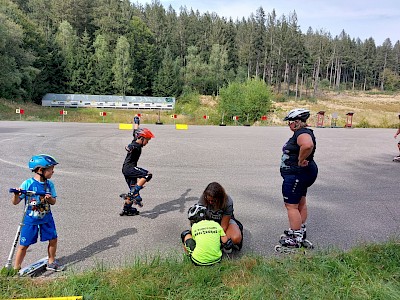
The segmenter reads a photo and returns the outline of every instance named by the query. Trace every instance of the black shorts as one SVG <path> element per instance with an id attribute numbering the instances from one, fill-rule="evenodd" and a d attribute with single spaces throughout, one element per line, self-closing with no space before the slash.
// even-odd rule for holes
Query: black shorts
<path id="1" fill-rule="evenodd" d="M 138 178 L 143 178 L 147 176 L 149 172 L 146 170 L 142 168 L 138 167 L 135 167 L 128 170 L 125 170 L 124 168 L 123 172 L 125 179 L 129 187 L 136 184 Z"/>
<path id="2" fill-rule="evenodd" d="M 297 171 L 292 173 L 290 172 L 281 172 L 281 176 L 283 177 L 282 189 L 282 193 L 285 203 L 292 204 L 299 204 L 302 197 L 307 195 L 307 189 L 314 183 L 316 179 L 318 174 L 318 170 L 317 166 L 314 162 L 305 167 L 297 168 Z"/>

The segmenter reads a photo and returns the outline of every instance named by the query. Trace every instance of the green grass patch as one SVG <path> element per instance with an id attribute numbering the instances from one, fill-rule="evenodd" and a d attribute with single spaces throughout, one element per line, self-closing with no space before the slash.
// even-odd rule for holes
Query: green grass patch
<path id="1" fill-rule="evenodd" d="M 66 273 L 63 277 L 53 278 L 26 278 L 0 277 L 1 299 L 16 298 L 82 295 L 86 299 L 238 299 L 383 299 L 400 299 L 400 242 L 390 241 L 386 243 L 362 245 L 347 252 L 336 250 L 264 258 L 256 255 L 245 255 L 239 259 L 230 260 L 224 259 L 221 263 L 211 267 L 195 267 L 187 257 L 173 256 L 165 258 L 155 257 L 136 261 L 122 269 L 108 269 L 101 266 L 87 272 L 78 274 Z"/>

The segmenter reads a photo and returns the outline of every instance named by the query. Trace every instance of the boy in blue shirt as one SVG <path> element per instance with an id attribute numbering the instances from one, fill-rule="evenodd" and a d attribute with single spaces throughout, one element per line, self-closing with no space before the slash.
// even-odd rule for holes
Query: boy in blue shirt
<path id="1" fill-rule="evenodd" d="M 17 190 L 35 191 L 39 194 L 46 194 L 44 195 L 35 195 L 28 197 L 21 193 L 13 193 L 12 202 L 15 206 L 23 200 L 28 207 L 24 219 L 20 237 L 20 244 L 17 250 L 14 266 L 14 270 L 19 270 L 27 252 L 29 246 L 36 243 L 40 232 L 40 241 L 49 241 L 48 250 L 48 263 L 46 269 L 54 271 L 62 271 L 65 267 L 60 264 L 56 259 L 57 241 L 57 233 L 53 217 L 51 211 L 50 206 L 56 203 L 57 194 L 53 182 L 49 180 L 52 176 L 54 172 L 54 166 L 59 163 L 51 156 L 43 154 L 33 156 L 29 162 L 29 168 L 36 174 L 31 178 L 25 180 Z"/>

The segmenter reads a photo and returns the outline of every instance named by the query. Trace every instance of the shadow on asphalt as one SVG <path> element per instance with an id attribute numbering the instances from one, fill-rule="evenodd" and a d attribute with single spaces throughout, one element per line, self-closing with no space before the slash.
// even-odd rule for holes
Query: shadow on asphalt
<path id="1" fill-rule="evenodd" d="M 138 229 L 132 228 L 126 228 L 116 232 L 114 235 L 104 238 L 89 245 L 70 255 L 66 256 L 60 258 L 60 261 L 68 267 L 85 260 L 88 258 L 92 257 L 97 254 L 112 248 L 120 246 L 118 240 L 123 237 L 136 234 Z"/>
<path id="2" fill-rule="evenodd" d="M 159 216 L 166 213 L 179 210 L 179 212 L 183 213 L 186 212 L 185 205 L 186 202 L 192 202 L 193 204 L 198 202 L 199 198 L 197 197 L 187 197 L 188 193 L 192 190 L 191 189 L 187 189 L 178 199 L 170 200 L 172 201 L 165 202 L 156 206 L 151 210 L 146 211 L 142 211 L 140 212 L 140 216 L 152 219 L 156 219 Z"/>

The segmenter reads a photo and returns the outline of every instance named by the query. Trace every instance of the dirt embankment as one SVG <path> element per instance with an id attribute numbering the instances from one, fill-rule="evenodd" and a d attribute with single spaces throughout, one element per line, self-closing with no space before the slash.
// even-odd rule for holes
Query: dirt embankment
<path id="1" fill-rule="evenodd" d="M 344 126 L 347 118 L 346 114 L 350 112 L 354 113 L 353 118 L 353 123 L 355 126 L 376 127 L 398 127 L 398 115 L 400 112 L 400 95 L 366 94 L 338 93 L 330 93 L 317 98 L 315 101 L 294 101 L 278 103 L 275 104 L 278 110 L 287 111 L 295 107 L 302 107 L 310 109 L 313 114 L 312 121 L 315 121 L 317 112 L 325 111 L 325 116 L 326 124 L 330 124 L 331 120 L 332 114 L 336 113 L 338 117 L 338 126 Z M 275 115 L 279 118 L 281 114 L 278 113 Z"/>

